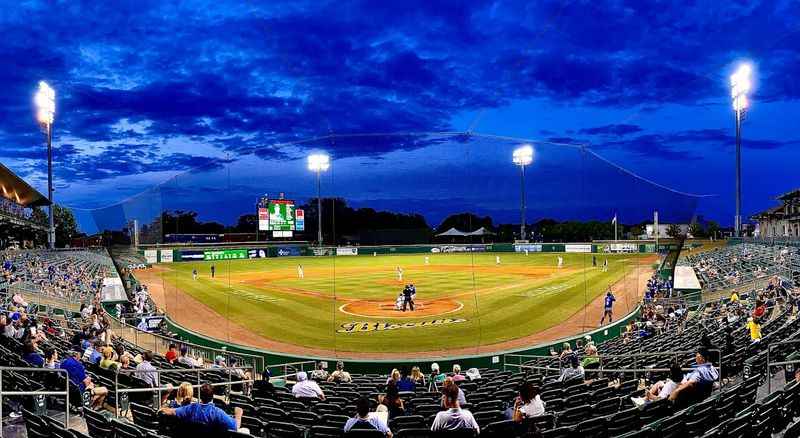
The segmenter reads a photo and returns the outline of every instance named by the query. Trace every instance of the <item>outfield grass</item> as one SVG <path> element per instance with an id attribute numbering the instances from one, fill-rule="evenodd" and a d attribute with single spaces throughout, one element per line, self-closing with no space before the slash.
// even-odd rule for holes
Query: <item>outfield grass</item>
<path id="1" fill-rule="evenodd" d="M 556 269 L 558 254 L 529 254 L 502 253 L 499 267 L 495 262 L 495 254 L 429 254 L 430 264 L 426 265 L 422 254 L 380 256 L 294 257 L 208 262 L 186 262 L 159 266 L 166 294 L 175 293 L 177 289 L 192 296 L 221 314 L 218 337 L 225 338 L 223 320 L 228 317 L 263 337 L 306 347 L 343 351 L 376 352 L 413 352 L 469 347 L 520 338 L 561 323 L 605 291 L 608 285 L 649 267 L 641 254 L 597 255 L 598 265 L 607 257 L 609 261 L 608 273 L 591 266 L 591 254 L 563 254 L 565 268 Z M 340 312 L 340 306 L 355 300 L 372 300 L 393 301 L 405 283 L 415 283 L 420 301 L 451 299 L 463 305 L 460 310 L 446 315 L 400 319 L 390 317 L 364 318 Z M 460 323 L 393 330 L 347 333 L 336 333 L 344 324 L 363 321 L 376 322 L 419 322 L 442 318 L 463 319 Z M 404 269 L 404 282 L 397 281 L 396 266 Z M 305 279 L 298 279 L 297 264 L 303 264 Z M 188 311 L 181 308 L 168 308 L 170 314 Z M 210 279 L 210 267 L 216 265 L 216 278 Z M 198 269 L 199 279 L 192 280 L 192 269 Z M 591 315 L 592 321 L 601 315 Z"/>

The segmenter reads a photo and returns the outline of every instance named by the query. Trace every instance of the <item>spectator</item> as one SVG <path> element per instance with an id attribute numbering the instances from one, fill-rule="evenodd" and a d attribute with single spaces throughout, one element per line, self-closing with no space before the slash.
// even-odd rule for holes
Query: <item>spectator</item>
<path id="1" fill-rule="evenodd" d="M 39 368 L 43 367 L 45 362 L 43 357 L 36 351 L 36 347 L 33 343 L 29 341 L 24 344 L 23 349 L 23 354 L 22 359 L 26 362 L 33 367 Z"/>
<path id="2" fill-rule="evenodd" d="M 402 392 L 410 391 L 411 392 L 415 391 L 416 384 L 409 374 L 408 368 L 404 368 L 402 372 L 402 377 L 397 383 L 397 389 Z"/>
<path id="3" fill-rule="evenodd" d="M 560 362 L 560 368 L 566 368 L 570 366 L 572 356 L 575 356 L 575 354 L 571 348 L 571 346 L 568 342 L 564 342 L 562 346 L 562 350 L 559 356 Z"/>
<path id="4" fill-rule="evenodd" d="M 356 416 L 348 419 L 344 426 L 343 430 L 346 433 L 351 430 L 374 429 L 384 433 L 386 437 L 391 438 L 392 434 L 385 422 L 376 416 L 370 416 L 369 413 L 370 404 L 369 399 L 365 397 L 360 397 L 356 403 Z"/>
<path id="5" fill-rule="evenodd" d="M 165 354 L 165 358 L 168 363 L 173 364 L 174 364 L 178 357 L 177 348 L 177 347 L 174 343 L 170 343 L 168 349 L 168 350 Z"/>
<path id="6" fill-rule="evenodd" d="M 193 368 L 197 366 L 196 361 L 188 355 L 188 351 L 189 351 L 188 347 L 184 345 L 180 347 L 180 355 L 177 361 L 180 364 Z"/>
<path id="7" fill-rule="evenodd" d="M 59 364 L 58 357 L 58 353 L 55 349 L 51 348 L 46 348 L 44 351 L 44 358 L 45 362 L 44 364 L 44 368 L 52 369 L 56 369 Z"/>
<path id="8" fill-rule="evenodd" d="M 228 365 L 226 365 L 226 361 L 224 357 L 220 355 L 217 355 L 214 360 L 214 362 L 211 368 L 224 368 Z"/>
<path id="9" fill-rule="evenodd" d="M 393 382 L 393 383 L 397 384 L 399 381 L 401 377 L 400 371 L 397 368 L 393 369 L 389 376 L 387 377 L 386 384 L 387 385 Z"/>
<path id="10" fill-rule="evenodd" d="M 92 398 L 92 407 L 96 408 L 101 407 L 108 393 L 107 388 L 94 385 L 90 377 L 86 375 L 85 369 L 80 360 L 83 353 L 81 350 L 74 350 L 60 365 L 60 369 L 66 370 L 69 378 L 72 383 L 77 386 L 81 393 L 89 391 Z"/>
<path id="11" fill-rule="evenodd" d="M 328 377 L 328 382 L 344 383 L 348 383 L 352 381 L 350 374 L 344 370 L 344 365 L 342 361 L 338 361 L 336 366 L 336 370 Z"/>
<path id="12" fill-rule="evenodd" d="M 711 393 L 713 388 L 713 384 L 719 377 L 718 372 L 708 360 L 710 356 L 707 350 L 700 348 L 696 353 L 695 358 L 696 364 L 693 371 L 685 376 L 680 384 L 672 392 L 668 399 L 674 401 L 680 397 L 685 396 L 689 399 L 701 400 Z"/>
<path id="13" fill-rule="evenodd" d="M 405 415 L 405 409 L 403 400 L 400 398 L 398 388 L 394 382 L 390 382 L 386 388 L 386 394 L 382 396 L 378 395 L 378 404 L 379 402 L 378 410 L 388 412 L 388 417 L 390 420 L 396 417 Z"/>
<path id="14" fill-rule="evenodd" d="M 580 364 L 576 355 L 572 354 L 574 355 L 569 356 L 570 363 L 568 367 L 563 370 L 561 375 L 558 380 L 563 382 L 564 381 L 568 381 L 574 379 L 584 379 L 585 374 L 584 369 Z"/>
<path id="15" fill-rule="evenodd" d="M 177 389 L 176 393 L 174 398 L 169 397 L 170 399 L 165 401 L 165 406 L 171 408 L 176 409 L 183 406 L 187 406 L 195 401 L 193 397 L 193 388 L 191 384 L 187 382 L 182 382 Z"/>
<path id="16" fill-rule="evenodd" d="M 479 433 L 479 427 L 471 413 L 467 410 L 461 409 L 458 400 L 458 395 L 457 386 L 453 385 L 443 386 L 444 399 L 444 403 L 447 410 L 437 413 L 435 418 L 431 427 L 431 431 L 435 432 L 440 431 L 467 429 L 473 429 L 475 433 Z"/>
<path id="17" fill-rule="evenodd" d="M 120 364 L 113 360 L 114 350 L 110 347 L 105 347 L 102 351 L 102 358 L 98 366 L 102 369 L 111 369 L 118 368 Z"/>
<path id="18" fill-rule="evenodd" d="M 513 410 L 511 417 L 515 422 L 520 422 L 527 418 L 539 416 L 545 414 L 545 408 L 544 403 L 540 397 L 540 390 L 530 382 L 526 382 L 521 385 L 519 392 L 519 396 L 515 399 Z"/>
<path id="19" fill-rule="evenodd" d="M 443 388 L 447 386 L 455 385 L 458 389 L 457 401 L 462 405 L 466 404 L 465 396 L 463 391 L 455 382 L 451 377 L 447 377 L 443 383 Z M 444 388 L 442 391 L 443 395 L 442 404 L 443 408 L 445 404 L 444 401 Z"/>
<path id="20" fill-rule="evenodd" d="M 323 362 L 317 362 L 314 370 L 311 375 L 311 379 L 317 381 L 326 381 L 329 376 L 327 371 L 323 367 Z"/>
<path id="21" fill-rule="evenodd" d="M 585 369 L 595 369 L 599 367 L 600 363 L 600 359 L 597 348 L 594 344 L 588 344 L 585 349 L 585 357 L 581 361 L 581 366 Z"/>
<path id="22" fill-rule="evenodd" d="M 747 321 L 747 327 L 750 333 L 751 342 L 754 343 L 760 342 L 762 337 L 761 330 L 761 326 L 753 317 L 749 317 Z"/>
<path id="23" fill-rule="evenodd" d="M 463 381 L 467 378 L 465 376 L 461 374 L 461 368 L 459 364 L 454 364 L 453 367 L 453 381 L 458 382 Z"/>
<path id="24" fill-rule="evenodd" d="M 656 382 L 650 386 L 645 393 L 645 397 L 632 397 L 631 399 L 636 406 L 641 407 L 650 402 L 668 398 L 681 382 L 683 378 L 682 370 L 677 362 L 673 362 L 670 367 L 670 377 L 664 380 Z"/>
<path id="25" fill-rule="evenodd" d="M 298 372 L 296 376 L 297 381 L 292 388 L 292 394 L 297 398 L 318 398 L 321 400 L 326 400 L 322 390 L 316 382 L 307 379 L 307 372 Z"/>
<path id="26" fill-rule="evenodd" d="M 212 385 L 205 384 L 200 387 L 200 403 L 193 403 L 177 408 L 162 407 L 161 410 L 165 415 L 174 416 L 195 425 L 200 426 L 209 431 L 218 433 L 225 430 L 237 431 L 241 425 L 241 418 L 243 414 L 243 410 L 239 407 L 234 407 L 234 417 L 230 416 L 221 409 L 213 405 L 214 392 Z"/>
<path id="27" fill-rule="evenodd" d="M 150 363 L 153 359 L 153 352 L 148 350 L 142 353 L 142 362 L 137 365 L 134 376 L 142 380 L 150 386 L 155 387 L 159 386 L 159 377 L 155 367 Z"/>
<path id="28" fill-rule="evenodd" d="M 433 362 L 431 366 L 431 382 L 434 384 L 439 384 L 444 382 L 447 376 L 445 374 L 440 372 L 440 368 L 438 363 Z"/>
<path id="29" fill-rule="evenodd" d="M 423 386 L 423 388 L 426 384 L 426 380 L 425 376 L 421 371 L 419 367 L 420 366 L 414 366 L 411 371 L 411 379 L 414 381 L 415 385 Z"/>
<path id="30" fill-rule="evenodd" d="M 95 339 L 88 348 L 84 351 L 83 356 L 83 361 L 93 364 L 98 364 L 102 358 L 102 354 L 101 352 L 104 347 L 104 343 L 99 339 Z"/>

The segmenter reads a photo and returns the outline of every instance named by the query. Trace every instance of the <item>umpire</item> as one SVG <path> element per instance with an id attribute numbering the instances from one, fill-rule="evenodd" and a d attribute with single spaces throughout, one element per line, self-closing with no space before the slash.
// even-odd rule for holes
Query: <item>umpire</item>
<path id="1" fill-rule="evenodd" d="M 407 306 L 410 306 L 410 310 L 414 312 L 414 303 L 412 297 L 413 293 L 413 289 L 410 285 L 406 285 L 403 291 L 404 300 L 403 305 L 403 312 L 407 311 L 406 310 Z"/>

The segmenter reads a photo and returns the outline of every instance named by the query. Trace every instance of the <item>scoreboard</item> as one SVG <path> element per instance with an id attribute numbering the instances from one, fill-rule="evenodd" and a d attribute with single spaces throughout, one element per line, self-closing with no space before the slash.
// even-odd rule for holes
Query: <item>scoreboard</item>
<path id="1" fill-rule="evenodd" d="M 295 208 L 295 201 L 286 199 L 269 199 L 265 197 L 260 200 L 258 204 L 258 229 L 261 231 L 271 231 L 274 237 L 292 237 L 293 231 L 303 231 L 305 227 L 304 214 L 304 210 Z"/>

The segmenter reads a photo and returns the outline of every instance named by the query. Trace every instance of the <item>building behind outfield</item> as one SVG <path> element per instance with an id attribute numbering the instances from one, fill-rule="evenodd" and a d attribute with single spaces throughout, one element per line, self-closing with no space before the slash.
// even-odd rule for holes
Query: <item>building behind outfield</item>
<path id="1" fill-rule="evenodd" d="M 800 237 L 800 188 L 792 190 L 781 195 L 776 198 L 781 204 L 754 215 L 752 219 L 757 222 L 755 234 L 758 237 Z"/>

